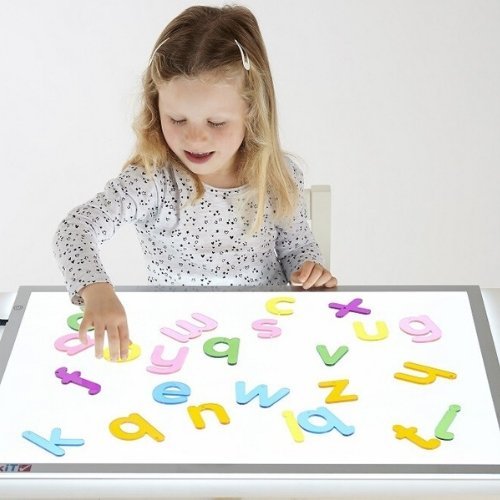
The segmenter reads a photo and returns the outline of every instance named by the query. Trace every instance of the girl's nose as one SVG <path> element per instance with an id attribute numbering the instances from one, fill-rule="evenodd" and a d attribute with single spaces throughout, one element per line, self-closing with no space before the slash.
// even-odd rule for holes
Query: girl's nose
<path id="1" fill-rule="evenodd" d="M 208 136 L 206 130 L 201 126 L 190 124 L 186 127 L 186 140 L 191 144 L 202 143 L 207 140 Z"/>

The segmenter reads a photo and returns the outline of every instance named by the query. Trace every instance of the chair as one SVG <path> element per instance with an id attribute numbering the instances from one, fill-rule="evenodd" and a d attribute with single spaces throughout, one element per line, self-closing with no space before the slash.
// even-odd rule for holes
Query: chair
<path id="1" fill-rule="evenodd" d="M 304 197 L 312 231 L 323 255 L 326 268 L 330 269 L 330 251 L 331 223 L 331 189 L 329 185 L 314 185 L 304 190 Z"/>

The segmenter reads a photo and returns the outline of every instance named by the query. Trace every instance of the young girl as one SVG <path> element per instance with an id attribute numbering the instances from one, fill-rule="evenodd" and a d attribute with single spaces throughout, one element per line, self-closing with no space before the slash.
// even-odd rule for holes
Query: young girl
<path id="1" fill-rule="evenodd" d="M 292 282 L 305 288 L 336 286 L 336 279 L 323 267 L 319 249 L 309 228 L 302 194 L 304 177 L 291 158 L 284 155 L 279 144 L 274 89 L 265 48 L 256 19 L 248 9 L 240 6 L 208 7 L 190 7 L 168 24 L 158 39 L 143 78 L 143 105 L 134 127 L 138 138 L 135 151 L 119 176 L 106 184 L 104 191 L 88 202 L 72 210 L 59 226 L 54 239 L 54 251 L 73 303 L 85 305 L 79 339 L 86 344 L 88 330 L 94 326 L 96 356 L 101 358 L 106 331 L 111 359 L 126 358 L 130 341 L 125 313 L 99 257 L 99 246 L 112 236 L 123 222 L 134 222 L 147 263 L 148 281 L 155 285 L 227 286 L 232 285 L 281 285 Z"/>

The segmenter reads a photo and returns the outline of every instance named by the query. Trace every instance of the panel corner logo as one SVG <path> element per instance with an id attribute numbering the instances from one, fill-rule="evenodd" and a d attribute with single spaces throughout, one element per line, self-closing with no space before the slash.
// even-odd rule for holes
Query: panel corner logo
<path id="1" fill-rule="evenodd" d="M 31 472 L 32 464 L 0 464 L 0 473 L 5 472 Z"/>

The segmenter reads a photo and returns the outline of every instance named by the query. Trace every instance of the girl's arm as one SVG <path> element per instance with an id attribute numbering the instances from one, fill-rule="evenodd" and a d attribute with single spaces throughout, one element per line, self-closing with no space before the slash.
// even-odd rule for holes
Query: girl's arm
<path id="1" fill-rule="evenodd" d="M 336 286 L 336 280 L 331 274 L 329 270 L 324 267 L 321 252 L 309 225 L 306 207 L 303 196 L 304 184 L 302 171 L 290 158 L 286 157 L 291 169 L 292 176 L 296 182 L 299 193 L 299 198 L 295 213 L 289 223 L 277 226 L 278 234 L 276 242 L 276 252 L 287 279 L 293 283 L 299 284 L 305 288 L 316 286 L 322 286 L 331 287 Z"/>
<path id="2" fill-rule="evenodd" d="M 96 357 L 101 358 L 103 354 L 105 333 L 107 333 L 110 357 L 114 361 L 127 358 L 130 341 L 125 311 L 113 288 L 99 256 L 99 247 L 106 240 L 110 239 L 122 223 L 144 221 L 155 217 L 158 211 L 162 191 L 155 177 L 148 178 L 142 169 L 135 167 L 129 167 L 121 173 L 119 177 L 108 182 L 104 190 L 88 202 L 72 210 L 59 226 L 54 239 L 54 253 L 65 279 L 73 304 L 85 304 L 84 315 L 80 324 L 79 335 L 81 342 L 87 343 L 87 331 L 93 326 L 94 332 Z"/>
<path id="3" fill-rule="evenodd" d="M 160 202 L 162 188 L 157 177 L 148 178 L 141 167 L 129 166 L 116 178 L 108 182 L 103 191 L 97 194 L 94 198 L 70 211 L 66 218 L 59 225 L 53 240 L 53 251 L 65 281 L 72 303 L 80 306 L 84 301 L 78 292 L 91 283 L 105 282 L 111 283 L 100 258 L 99 249 L 102 243 L 113 236 L 122 223 L 140 221 L 156 215 Z"/>

